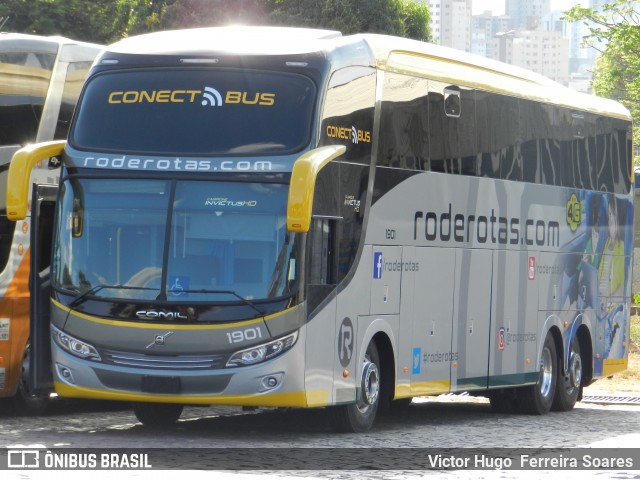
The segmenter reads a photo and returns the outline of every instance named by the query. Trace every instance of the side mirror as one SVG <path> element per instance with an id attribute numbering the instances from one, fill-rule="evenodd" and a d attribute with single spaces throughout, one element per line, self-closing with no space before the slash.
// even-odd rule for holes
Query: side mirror
<path id="1" fill-rule="evenodd" d="M 28 207 L 30 188 L 30 183 L 31 173 L 35 165 L 42 160 L 60 155 L 63 151 L 67 141 L 52 141 L 29 145 L 19 150 L 14 154 L 9 167 L 7 182 L 6 205 L 7 203 L 7 218 L 14 221 L 26 218 Z"/>
<path id="2" fill-rule="evenodd" d="M 305 233 L 309 231 L 311 220 L 316 179 L 320 170 L 335 158 L 341 155 L 346 151 L 346 147 L 342 145 L 332 145 L 317 148 L 303 154 L 294 162 L 288 198 L 287 213 L 287 229 L 291 232 Z"/>

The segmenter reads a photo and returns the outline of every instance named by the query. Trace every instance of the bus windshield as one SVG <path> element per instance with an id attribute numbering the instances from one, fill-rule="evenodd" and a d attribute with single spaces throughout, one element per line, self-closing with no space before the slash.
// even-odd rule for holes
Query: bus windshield
<path id="1" fill-rule="evenodd" d="M 141 154 L 184 155 L 265 155 L 293 153 L 305 147 L 309 141 L 316 90 L 313 81 L 303 75 L 273 72 L 182 69 L 127 70 L 100 74 L 88 81 L 75 126 L 70 136 L 70 143 L 80 150 L 125 152 Z"/>
<path id="2" fill-rule="evenodd" d="M 287 185 L 278 184 L 190 181 L 71 178 L 62 184 L 59 230 L 54 248 L 53 277 L 57 288 L 78 294 L 94 289 L 93 296 L 115 299 L 166 300 L 170 302 L 225 302 L 229 301 L 271 299 L 290 295 L 296 282 L 296 253 L 294 236 L 286 231 Z"/>

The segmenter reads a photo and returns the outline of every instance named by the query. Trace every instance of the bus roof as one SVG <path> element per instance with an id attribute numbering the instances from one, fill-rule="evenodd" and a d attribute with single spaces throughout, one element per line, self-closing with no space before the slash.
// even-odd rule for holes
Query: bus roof
<path id="1" fill-rule="evenodd" d="M 361 37 L 371 47 L 378 69 L 422 76 L 427 78 L 462 86 L 476 88 L 531 100 L 560 105 L 579 110 L 608 115 L 631 120 L 631 115 L 625 107 L 616 101 L 578 92 L 535 72 L 487 58 L 450 48 L 404 38 L 368 34 Z"/>
<path id="2" fill-rule="evenodd" d="M 157 32 L 124 39 L 110 46 L 107 50 L 115 54 L 181 55 L 210 57 L 220 55 L 292 55 L 310 53 L 323 53 L 334 70 L 350 65 L 374 66 L 382 70 L 418 76 L 455 85 L 479 89 L 625 119 L 631 120 L 630 112 L 618 102 L 574 91 L 548 78 L 525 69 L 457 50 L 411 39 L 375 34 L 362 34 L 342 36 L 340 32 L 330 30 L 278 27 L 229 26 Z"/>
<path id="3" fill-rule="evenodd" d="M 328 30 L 281 27 L 264 27 L 228 26 L 154 32 L 124 39 L 108 47 L 113 52 L 136 54 L 173 54 L 177 55 L 220 54 L 282 55 L 322 51 L 328 47 L 325 41 L 342 36 L 340 32 Z"/>
<path id="4" fill-rule="evenodd" d="M 59 55 L 58 61 L 92 61 L 95 59 L 97 52 L 103 50 L 105 46 L 91 43 L 78 41 L 59 36 L 41 36 L 25 34 L 0 32 L 0 52 L 22 52 L 43 53 Z"/>
<path id="5" fill-rule="evenodd" d="M 77 45 L 98 48 L 104 48 L 104 46 L 96 44 L 74 40 L 60 36 L 44 36 L 16 33 L 0 32 L 0 44 L 3 51 L 15 50 L 28 48 L 34 51 L 39 48 L 44 52 L 56 52 L 60 45 Z"/>

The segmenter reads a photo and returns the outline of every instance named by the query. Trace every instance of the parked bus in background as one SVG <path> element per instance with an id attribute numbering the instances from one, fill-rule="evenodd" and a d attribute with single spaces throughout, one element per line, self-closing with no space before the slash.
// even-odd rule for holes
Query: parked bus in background
<path id="1" fill-rule="evenodd" d="M 67 142 L 50 142 L 17 152 L 10 169 L 9 218 L 25 217 L 31 166 L 53 156 L 61 160 L 51 267 L 51 289 L 34 270 L 35 318 L 39 338 L 33 351 L 33 389 L 45 389 L 51 382 L 60 396 L 131 401 L 138 419 L 145 424 L 173 423 L 186 403 L 289 407 L 326 407 L 334 426 L 340 431 L 367 431 L 380 409 L 422 395 L 464 391 L 489 397 L 495 410 L 539 414 L 572 409 L 586 384 L 627 367 L 633 207 L 629 111 L 615 102 L 578 93 L 530 72 L 435 45 L 380 35 L 347 35 L 319 30 L 232 27 L 156 33 L 127 39 L 108 47 L 95 64 L 84 87 Z"/>
<path id="2" fill-rule="evenodd" d="M 5 203 L 7 176 L 11 158 L 17 150 L 31 143 L 66 138 L 72 115 L 83 82 L 100 47 L 95 45 L 80 43 L 60 37 L 45 37 L 18 34 L 0 33 L 0 187 L 2 191 L 0 213 L 0 397 L 12 397 L 19 408 L 36 412 L 43 409 L 47 396 L 32 395 L 25 380 L 28 372 L 29 330 L 29 292 L 28 288 L 30 253 L 30 221 L 28 217 L 18 222 L 7 220 Z M 33 181 L 43 184 L 57 182 L 57 173 L 38 167 L 33 170 Z M 45 253 L 39 269 L 47 267 L 50 254 Z M 53 222 L 53 210 L 49 209 L 45 221 Z M 42 243 L 48 247 L 51 238 Z"/>

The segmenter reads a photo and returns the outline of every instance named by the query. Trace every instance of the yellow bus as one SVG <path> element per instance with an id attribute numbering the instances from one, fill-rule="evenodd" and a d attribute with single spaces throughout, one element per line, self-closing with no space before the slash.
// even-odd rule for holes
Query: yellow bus
<path id="1" fill-rule="evenodd" d="M 85 83 L 67 142 L 44 143 L 18 152 L 10 169 L 9 215 L 18 220 L 25 216 L 30 167 L 51 156 L 62 159 L 49 287 L 35 276 L 38 330 L 43 336 L 32 361 L 61 396 L 132 401 L 138 419 L 147 425 L 176 422 L 185 404 L 326 408 L 338 431 L 367 431 L 380 409 L 422 395 L 463 392 L 490 397 L 493 409 L 534 414 L 573 409 L 585 385 L 625 368 L 628 354 L 633 202 L 629 111 L 613 101 L 577 93 L 531 72 L 434 45 L 381 35 L 347 35 L 321 30 L 232 27 L 155 33 L 127 39 L 106 48 Z"/>
<path id="2" fill-rule="evenodd" d="M 100 47 L 59 37 L 44 37 L 29 35 L 0 33 L 0 187 L 2 191 L 0 209 L 0 397 L 12 397 L 19 409 L 35 412 L 42 411 L 47 395 L 32 395 L 25 377 L 29 374 L 28 353 L 30 348 L 29 333 L 29 294 L 28 283 L 30 267 L 30 221 L 28 217 L 17 223 L 7 219 L 5 203 L 8 171 L 12 156 L 19 149 L 30 143 L 66 138 L 74 109 L 84 80 Z M 52 183 L 58 180 L 56 173 L 44 167 L 34 169 L 32 181 L 39 183 Z M 49 253 L 42 256 L 44 262 L 39 269 L 48 266 Z M 49 210 L 48 219 L 52 222 L 53 211 Z"/>

